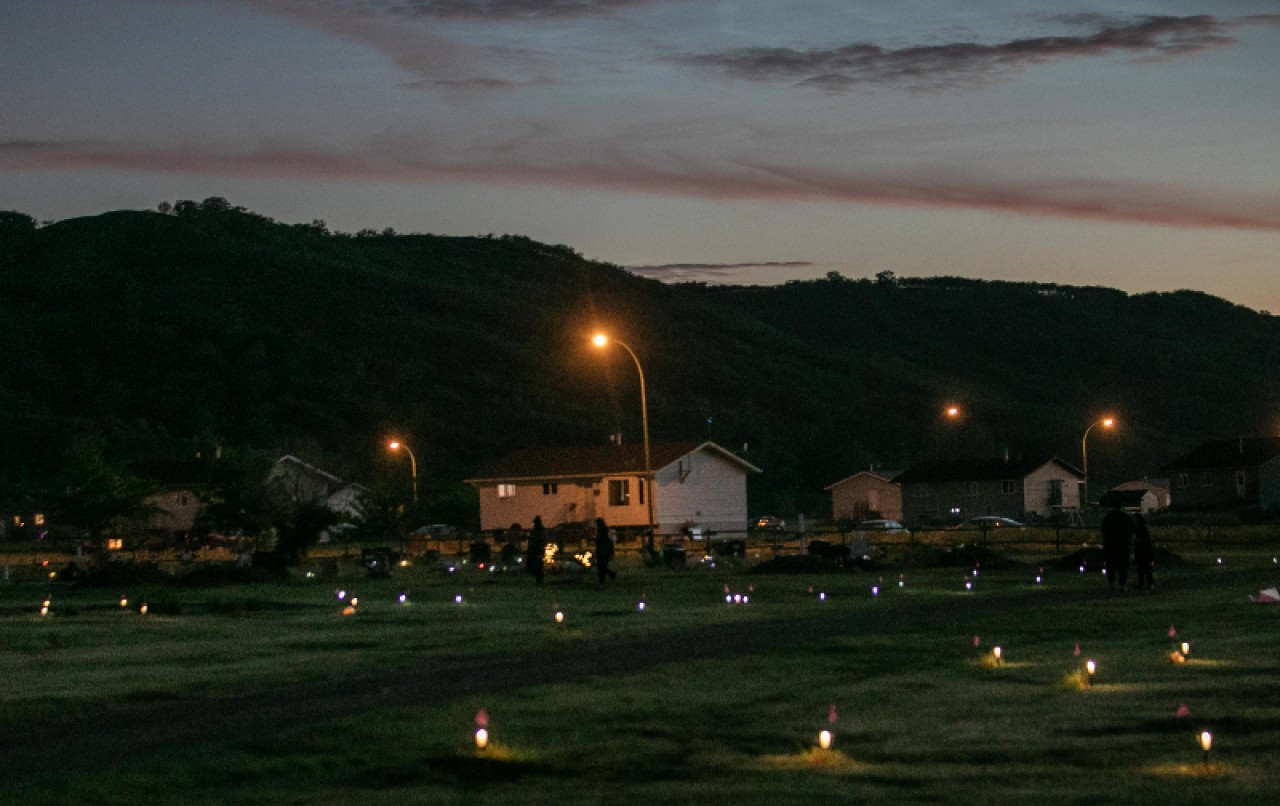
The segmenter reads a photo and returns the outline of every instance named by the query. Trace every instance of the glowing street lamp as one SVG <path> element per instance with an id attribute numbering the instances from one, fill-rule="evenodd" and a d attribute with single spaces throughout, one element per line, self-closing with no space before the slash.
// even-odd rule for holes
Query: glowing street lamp
<path id="1" fill-rule="evenodd" d="M 393 451 L 397 451 L 403 449 L 408 455 L 410 460 L 411 470 L 413 504 L 418 504 L 418 489 L 416 459 L 413 453 L 407 444 L 397 440 L 393 440 L 388 443 L 388 448 Z"/>
<path id="2" fill-rule="evenodd" d="M 1088 437 L 1093 428 L 1100 425 L 1106 429 L 1111 429 L 1115 427 L 1116 421 L 1113 417 L 1104 417 L 1090 424 L 1086 429 L 1082 437 L 1082 472 L 1084 480 L 1082 484 L 1083 492 L 1083 500 L 1080 502 L 1082 507 L 1088 503 L 1088 465 L 1087 442 Z"/>
<path id="3" fill-rule="evenodd" d="M 645 376 L 640 362 L 632 348 L 625 343 L 602 332 L 598 332 L 592 338 L 592 343 L 598 348 L 604 349 L 612 342 L 618 344 L 629 354 L 635 365 L 639 376 L 644 460 L 644 490 L 647 509 L 649 541 L 652 546 L 654 523 L 654 507 L 652 491 L 652 473 L 650 448 Z"/>

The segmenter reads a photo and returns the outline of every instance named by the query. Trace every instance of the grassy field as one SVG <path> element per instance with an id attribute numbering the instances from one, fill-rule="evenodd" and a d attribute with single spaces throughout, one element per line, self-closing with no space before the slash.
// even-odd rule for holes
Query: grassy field
<path id="1" fill-rule="evenodd" d="M 870 572 L 756 575 L 749 560 L 670 571 L 624 563 L 618 583 L 602 589 L 583 576 L 556 576 L 540 587 L 519 575 L 440 565 L 398 568 L 391 579 L 369 580 L 357 566 L 344 566 L 336 578 L 296 576 L 284 583 L 194 587 L 155 582 L 130 589 L 59 586 L 27 576 L 0 586 L 0 717 L 10 754 L 46 748 L 50 766 L 0 784 L 0 801 L 20 803 L 330 803 L 334 804 L 603 803 L 1023 802 L 1254 803 L 1274 800 L 1280 785 L 1280 606 L 1251 605 L 1245 596 L 1280 582 L 1272 554 L 1242 547 L 1158 569 L 1156 593 L 1108 594 L 1101 576 L 1046 557 L 929 569 L 888 563 Z M 238 734 L 226 722 L 261 692 L 297 707 L 297 715 Z M 139 736 L 157 711 L 189 724 L 178 740 L 156 746 Z M 473 745 L 477 715 L 484 710 L 492 743 L 482 752 Z M 1207 761 L 1196 740 L 1203 729 L 1215 737 Z M 93 764 L 80 758 L 77 742 L 95 748 Z M 1184 663 L 1170 657 L 1184 640 L 1191 645 Z M 327 700 L 351 700 L 336 712 L 317 707 Z M 829 751 L 817 747 L 823 729 L 835 737 Z M 1090 658 L 1098 665 L 1092 682 L 1082 669 Z M 388 697 L 353 698 L 370 687 Z"/>

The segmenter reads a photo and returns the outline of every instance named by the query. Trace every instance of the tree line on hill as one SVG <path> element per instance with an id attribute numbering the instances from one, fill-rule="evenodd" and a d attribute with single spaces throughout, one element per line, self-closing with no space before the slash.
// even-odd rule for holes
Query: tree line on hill
<path id="1" fill-rule="evenodd" d="M 330 231 L 323 223 L 285 225 L 217 198 L 40 224 L 19 211 L 0 214 L 0 506 L 12 510 L 27 500 L 69 508 L 87 473 L 150 483 L 232 484 L 210 457 L 296 455 L 347 478 L 368 481 L 380 509 L 399 513 L 408 500 L 406 458 L 385 448 L 393 435 L 411 445 L 419 467 L 420 505 L 404 521 L 475 523 L 475 494 L 463 482 L 475 469 L 516 448 L 641 440 L 637 373 L 625 354 L 591 348 L 589 333 L 603 326 L 632 346 L 645 369 L 652 439 L 710 438 L 765 470 L 749 481 L 753 513 L 821 515 L 828 507 L 824 486 L 867 467 L 901 468 L 939 457 L 1047 454 L 1078 463 L 1084 428 L 1104 413 L 1119 418 L 1119 430 L 1090 439 L 1089 471 L 1098 486 L 1150 474 L 1205 438 L 1274 432 L 1280 380 L 1280 320 L 1196 291 L 1131 295 L 1105 288 L 958 279 L 829 276 L 775 286 L 668 285 L 520 236 L 451 237 L 366 230 L 353 235 Z M 957 421 L 941 416 L 950 402 L 964 413 Z"/>

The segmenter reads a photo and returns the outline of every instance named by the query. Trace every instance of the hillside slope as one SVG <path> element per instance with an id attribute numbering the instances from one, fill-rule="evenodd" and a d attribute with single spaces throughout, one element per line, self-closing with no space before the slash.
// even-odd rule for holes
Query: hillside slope
<path id="1" fill-rule="evenodd" d="M 646 372 L 653 439 L 713 438 L 766 470 L 752 482 L 753 511 L 822 511 L 825 485 L 868 465 L 900 467 L 945 453 L 1048 452 L 1078 462 L 1082 430 L 1103 410 L 1121 417 L 1120 433 L 1090 438 L 1090 475 L 1107 482 L 1151 471 L 1204 438 L 1275 432 L 1280 320 L 1194 292 L 1129 296 L 1114 290 L 952 279 L 850 280 L 838 276 L 775 287 L 666 286 L 522 237 L 480 238 L 329 232 L 321 225 L 284 225 L 216 200 L 179 203 L 172 212 L 118 211 L 39 227 L 20 213 L 0 216 L 0 450 L 0 482 L 11 496 L 41 489 L 77 440 L 93 438 L 140 466 L 229 444 L 297 452 L 347 477 L 367 479 L 389 470 L 384 437 L 396 433 L 414 446 L 428 496 L 455 489 L 473 469 L 516 447 L 594 443 L 619 430 L 629 442 L 641 439 L 636 372 L 625 354 L 596 352 L 586 341 L 595 324 L 605 324 L 635 349 Z M 944 424 L 938 413 L 948 400 L 964 406 L 964 421 Z"/>

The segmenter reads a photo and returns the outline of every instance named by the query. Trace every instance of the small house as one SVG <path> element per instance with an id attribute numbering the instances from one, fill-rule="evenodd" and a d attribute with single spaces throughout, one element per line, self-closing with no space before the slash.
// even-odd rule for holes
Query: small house
<path id="1" fill-rule="evenodd" d="M 1084 479 L 1083 472 L 1055 457 L 1039 457 L 1030 459 L 992 459 L 937 461 L 914 466 L 893 479 L 902 489 L 903 519 L 907 523 L 956 522 L 979 516 L 1000 516 L 1018 519 L 1033 517 L 1049 518 L 1074 512 L 1080 508 L 1080 488 Z"/>
<path id="2" fill-rule="evenodd" d="M 466 481 L 479 491 L 481 529 L 498 532 L 516 524 L 527 527 L 537 515 L 547 527 L 602 518 L 612 527 L 647 528 L 651 506 L 658 535 L 700 534 L 719 532 L 745 532 L 747 525 L 747 475 L 760 470 L 727 449 L 708 441 L 655 444 L 651 446 L 652 501 L 648 501 L 643 448 L 639 445 L 605 445 L 585 447 L 527 449 L 513 453 L 480 470 L 475 477 Z"/>
<path id="3" fill-rule="evenodd" d="M 831 496 L 832 516 L 836 521 L 878 518 L 901 521 L 903 517 L 902 488 L 893 480 L 901 471 L 868 470 L 856 473 L 826 487 Z"/>
<path id="4" fill-rule="evenodd" d="M 1280 506 L 1280 437 L 1243 437 L 1234 439 L 1217 439 L 1206 442 L 1165 466 L 1162 472 L 1170 478 L 1171 494 L 1179 508 L 1204 509 L 1270 508 Z"/>

